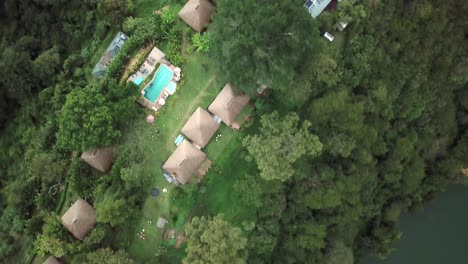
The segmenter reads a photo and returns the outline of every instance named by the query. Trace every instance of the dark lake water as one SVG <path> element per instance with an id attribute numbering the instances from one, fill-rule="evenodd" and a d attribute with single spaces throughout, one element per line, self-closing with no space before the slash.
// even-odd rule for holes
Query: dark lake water
<path id="1" fill-rule="evenodd" d="M 449 188 L 447 192 L 439 195 L 436 200 L 426 206 L 424 211 L 420 212 L 402 215 L 400 222 L 400 231 L 403 233 L 401 239 L 396 243 L 395 250 L 386 260 L 370 257 L 365 258 L 359 263 L 364 264 L 462 264 L 468 264 L 468 186 L 457 185 Z"/>

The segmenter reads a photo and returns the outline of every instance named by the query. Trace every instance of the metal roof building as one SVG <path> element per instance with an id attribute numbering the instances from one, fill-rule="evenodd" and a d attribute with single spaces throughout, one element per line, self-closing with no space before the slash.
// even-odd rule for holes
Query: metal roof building
<path id="1" fill-rule="evenodd" d="M 96 65 L 93 70 L 92 73 L 96 78 L 101 79 L 105 76 L 106 70 L 111 61 L 117 54 L 120 50 L 120 49 L 124 44 L 126 42 L 128 37 L 123 33 L 122 32 L 118 32 Z"/>

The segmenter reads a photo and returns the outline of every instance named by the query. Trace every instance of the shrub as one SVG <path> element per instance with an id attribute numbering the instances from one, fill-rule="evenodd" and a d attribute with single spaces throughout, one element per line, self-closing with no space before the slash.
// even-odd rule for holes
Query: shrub
<path id="1" fill-rule="evenodd" d="M 168 60 L 173 64 L 178 66 L 181 65 L 185 64 L 186 60 L 186 59 L 181 52 L 181 49 L 180 42 L 173 42 L 169 43 L 169 46 L 167 54 Z"/>
<path id="2" fill-rule="evenodd" d="M 193 47 L 194 47 L 195 51 L 199 52 L 208 53 L 210 49 L 210 35 L 207 33 L 204 34 L 196 33 L 191 39 Z"/>
<path id="3" fill-rule="evenodd" d="M 97 181 L 100 178 L 97 176 L 92 174 L 91 167 L 83 162 L 80 158 L 75 158 L 72 163 L 70 169 L 70 175 L 69 180 L 72 185 L 74 190 L 78 193 L 79 196 L 85 199 L 92 197 L 93 190 L 96 185 Z"/>

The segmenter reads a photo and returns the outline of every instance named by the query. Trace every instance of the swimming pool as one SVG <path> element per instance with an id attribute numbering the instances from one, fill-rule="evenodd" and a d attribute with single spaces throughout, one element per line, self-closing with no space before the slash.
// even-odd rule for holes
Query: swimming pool
<path id="1" fill-rule="evenodd" d="M 140 85 L 143 81 L 144 80 L 140 75 L 134 82 L 136 85 Z"/>
<path id="2" fill-rule="evenodd" d="M 144 90 L 144 97 L 150 101 L 150 102 L 154 103 L 160 95 L 163 89 L 173 77 L 173 73 L 171 69 L 165 65 L 161 64 L 154 76 L 152 80 L 146 87 Z"/>
<path id="3" fill-rule="evenodd" d="M 172 81 L 167 85 L 166 89 L 171 95 L 175 93 L 176 89 L 176 83 Z"/>

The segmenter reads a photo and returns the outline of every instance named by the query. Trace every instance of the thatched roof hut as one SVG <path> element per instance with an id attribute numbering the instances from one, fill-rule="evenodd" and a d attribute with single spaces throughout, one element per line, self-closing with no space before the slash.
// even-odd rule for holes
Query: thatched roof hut
<path id="1" fill-rule="evenodd" d="M 220 127 L 220 123 L 216 122 L 211 114 L 205 110 L 199 107 L 192 115 L 182 129 L 182 133 L 193 141 L 197 145 L 202 148 L 206 145 L 218 129 Z"/>
<path id="2" fill-rule="evenodd" d="M 111 147 L 107 147 L 103 148 L 98 148 L 90 150 L 87 151 L 82 154 L 81 157 L 84 161 L 96 169 L 102 172 L 107 172 L 111 167 L 113 160 L 113 151 Z"/>
<path id="3" fill-rule="evenodd" d="M 45 264 L 61 264 L 55 257 L 51 256 L 50 256 L 42 263 Z"/>
<path id="4" fill-rule="evenodd" d="M 230 126 L 232 126 L 235 122 L 237 117 L 249 101 L 249 96 L 242 94 L 233 88 L 231 84 L 227 83 L 225 86 L 208 108 L 209 111 L 222 119 L 223 122 Z"/>
<path id="5" fill-rule="evenodd" d="M 206 154 L 197 148 L 192 144 L 185 139 L 177 148 L 169 158 L 163 166 L 163 169 L 171 175 L 176 178 L 177 181 L 182 184 L 186 184 L 196 172 L 197 172 L 201 165 L 206 159 Z"/>
<path id="6" fill-rule="evenodd" d="M 84 200 L 79 198 L 67 211 L 61 218 L 63 224 L 76 238 L 82 240 L 86 235 L 94 226 L 96 223 L 96 213 L 95 209 Z"/>
<path id="7" fill-rule="evenodd" d="M 198 32 L 203 31 L 206 26 L 210 23 L 211 17 L 215 9 L 213 5 L 207 0 L 189 0 L 183 8 L 179 11 L 178 16 L 186 23 L 191 27 Z"/>

